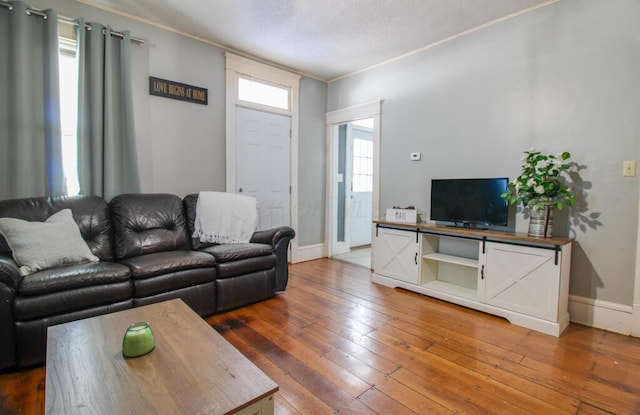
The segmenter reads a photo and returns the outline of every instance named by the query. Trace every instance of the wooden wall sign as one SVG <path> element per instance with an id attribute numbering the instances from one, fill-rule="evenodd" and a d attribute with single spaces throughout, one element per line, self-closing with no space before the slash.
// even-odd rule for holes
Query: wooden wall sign
<path id="1" fill-rule="evenodd" d="M 165 97 L 190 102 L 206 105 L 208 105 L 208 89 L 153 77 L 149 77 L 149 91 L 150 95 Z"/>

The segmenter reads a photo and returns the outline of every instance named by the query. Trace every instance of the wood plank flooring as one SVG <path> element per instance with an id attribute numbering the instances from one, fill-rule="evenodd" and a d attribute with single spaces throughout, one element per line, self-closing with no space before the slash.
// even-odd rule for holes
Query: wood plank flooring
<path id="1" fill-rule="evenodd" d="M 290 287 L 274 299 L 208 318 L 209 323 L 276 382 L 280 387 L 275 400 L 277 414 L 393 414 L 577 414 L 581 415 L 640 414 L 640 339 L 572 324 L 559 339 L 512 325 L 505 320 L 413 293 L 371 284 L 369 269 L 339 261 L 320 259 L 290 266 Z M 44 367 L 0 374 L 0 414 L 42 414 L 44 405 Z"/>

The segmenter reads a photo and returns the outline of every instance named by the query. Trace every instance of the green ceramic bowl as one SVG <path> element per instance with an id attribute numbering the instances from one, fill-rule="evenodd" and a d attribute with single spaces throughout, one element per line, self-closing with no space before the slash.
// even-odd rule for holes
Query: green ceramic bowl
<path id="1" fill-rule="evenodd" d="M 123 356 L 129 358 L 141 356 L 146 354 L 153 350 L 155 346 L 155 339 L 149 323 L 147 322 L 139 322 L 130 325 L 126 331 L 123 339 L 122 352 Z"/>

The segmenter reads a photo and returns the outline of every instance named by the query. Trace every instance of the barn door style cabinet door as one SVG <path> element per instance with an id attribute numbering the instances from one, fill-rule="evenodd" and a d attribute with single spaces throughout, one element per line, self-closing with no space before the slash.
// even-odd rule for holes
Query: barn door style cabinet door
<path id="1" fill-rule="evenodd" d="M 376 251 L 374 257 L 374 269 L 381 275 L 411 284 L 418 284 L 419 280 L 419 241 L 417 237 L 420 234 L 416 231 L 412 232 L 405 230 L 386 228 L 381 228 L 377 230 L 376 245 Z"/>
<path id="2" fill-rule="evenodd" d="M 555 336 L 559 336 L 569 323 L 568 294 L 572 238 L 533 238 L 520 234 L 426 225 L 406 225 L 388 222 L 375 222 L 376 234 L 373 245 L 374 265 L 373 281 L 387 286 L 403 288 L 505 318 L 512 323 Z"/>
<path id="3" fill-rule="evenodd" d="M 485 267 L 485 273 L 491 277 L 485 279 L 484 286 L 484 301 L 488 304 L 492 305 L 546 320 L 555 321 L 563 316 L 559 315 L 560 281 L 560 273 L 561 260 L 556 264 L 556 252 L 552 250 L 489 242 L 486 244 Z"/>

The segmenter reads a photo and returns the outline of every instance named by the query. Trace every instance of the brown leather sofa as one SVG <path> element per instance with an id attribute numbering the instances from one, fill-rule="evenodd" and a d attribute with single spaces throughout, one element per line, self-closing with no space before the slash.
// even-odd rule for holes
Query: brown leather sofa
<path id="1" fill-rule="evenodd" d="M 283 227 L 255 232 L 249 243 L 220 245 L 204 244 L 192 237 L 197 195 L 189 195 L 183 199 L 171 194 L 126 194 L 115 197 L 108 203 L 97 196 L 43 197 L 0 201 L 0 217 L 11 217 L 31 221 L 43 221 L 63 209 L 70 208 L 84 240 L 100 261 L 43 270 L 21 277 L 5 239 L 0 235 L 0 357 L 0 369 L 38 364 L 45 361 L 46 330 L 49 326 L 179 297 L 202 316 L 238 307 L 269 298 L 286 288 L 288 277 L 288 243 L 295 235 L 293 228 Z"/>

